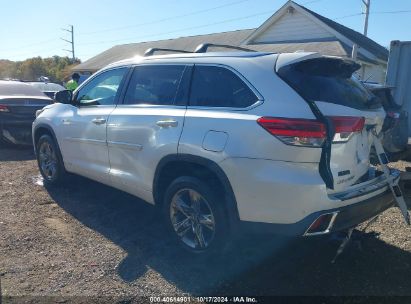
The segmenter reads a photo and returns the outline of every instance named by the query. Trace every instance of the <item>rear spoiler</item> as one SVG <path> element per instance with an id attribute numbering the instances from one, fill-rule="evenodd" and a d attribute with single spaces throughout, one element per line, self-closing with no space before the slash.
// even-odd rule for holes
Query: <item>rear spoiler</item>
<path id="1" fill-rule="evenodd" d="M 308 69 L 314 74 L 326 74 L 331 73 L 337 70 L 345 77 L 349 77 L 356 71 L 361 68 L 361 65 L 354 61 L 350 59 L 333 56 L 324 56 L 318 53 L 292 53 L 288 54 L 280 54 L 277 60 L 276 65 L 276 72 L 277 72 L 284 67 L 291 65 L 297 65 L 301 64 L 301 67 Z M 327 63 L 326 64 L 321 65 L 317 64 L 321 62 Z M 329 63 L 334 63 L 334 66 L 327 64 Z M 336 66 L 335 63 L 338 63 Z M 336 68 L 335 70 L 332 68 Z"/>

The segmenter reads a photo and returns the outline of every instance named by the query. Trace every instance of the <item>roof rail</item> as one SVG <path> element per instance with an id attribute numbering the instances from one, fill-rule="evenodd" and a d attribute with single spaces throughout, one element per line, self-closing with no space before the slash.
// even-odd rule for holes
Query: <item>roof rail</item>
<path id="1" fill-rule="evenodd" d="M 227 45 L 223 44 L 205 43 L 202 44 L 198 45 L 194 52 L 195 53 L 206 53 L 208 48 L 211 47 L 221 47 L 233 49 L 250 52 L 256 52 L 253 50 L 237 46 Z"/>
<path id="2" fill-rule="evenodd" d="M 175 49 L 161 48 L 150 48 L 145 51 L 144 56 L 145 57 L 153 55 L 155 52 L 160 51 L 165 51 L 181 53 L 193 53 L 188 51 Z"/>

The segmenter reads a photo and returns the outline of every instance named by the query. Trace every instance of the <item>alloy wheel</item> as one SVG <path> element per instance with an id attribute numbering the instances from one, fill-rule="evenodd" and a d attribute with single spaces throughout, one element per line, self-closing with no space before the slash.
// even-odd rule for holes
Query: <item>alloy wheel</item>
<path id="1" fill-rule="evenodd" d="M 41 170 L 44 175 L 48 180 L 52 180 L 55 176 L 57 172 L 57 157 L 52 145 L 49 142 L 45 141 L 40 144 L 39 151 L 39 161 Z"/>
<path id="2" fill-rule="evenodd" d="M 209 203 L 207 201 L 200 193 L 192 189 L 181 189 L 173 196 L 170 207 L 170 214 L 171 222 L 175 232 L 182 242 L 190 248 L 196 250 L 204 250 L 208 248 L 212 242 L 215 236 L 215 218 Z"/>

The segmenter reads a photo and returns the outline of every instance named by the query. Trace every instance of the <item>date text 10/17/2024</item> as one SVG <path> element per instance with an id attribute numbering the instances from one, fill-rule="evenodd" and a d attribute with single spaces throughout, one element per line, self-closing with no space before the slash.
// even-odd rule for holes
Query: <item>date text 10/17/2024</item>
<path id="1" fill-rule="evenodd" d="M 150 302 L 153 303 L 191 303 L 195 302 L 202 303 L 206 302 L 207 303 L 258 303 L 257 299 L 253 297 L 244 297 L 240 296 L 236 297 L 201 297 L 203 296 L 197 297 L 186 296 L 174 297 L 164 297 L 162 296 L 158 297 L 150 297 Z"/>

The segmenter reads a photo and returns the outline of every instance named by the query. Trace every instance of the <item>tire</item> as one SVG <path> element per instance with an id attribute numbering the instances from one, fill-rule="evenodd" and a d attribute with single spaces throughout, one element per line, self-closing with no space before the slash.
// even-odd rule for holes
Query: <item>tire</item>
<path id="1" fill-rule="evenodd" d="M 212 191 L 208 185 L 199 179 L 194 177 L 184 176 L 176 179 L 170 184 L 165 193 L 162 209 L 167 228 L 174 239 L 178 243 L 186 250 L 192 253 L 206 255 L 222 251 L 228 245 L 229 225 L 224 210 L 225 203 L 223 198 L 220 199 L 216 191 Z M 194 215 L 196 209 L 195 205 L 199 206 L 200 212 Z M 192 205 L 193 200 L 200 203 Z M 183 206 L 181 202 L 185 203 Z M 204 236 L 199 238 L 200 235 Z M 202 232 L 197 234 L 201 230 Z"/>
<path id="2" fill-rule="evenodd" d="M 67 177 L 67 173 L 64 166 L 59 148 L 54 138 L 47 134 L 40 137 L 36 144 L 36 151 L 38 167 L 41 174 L 43 178 L 45 183 L 49 185 L 57 185 L 63 183 Z"/>

